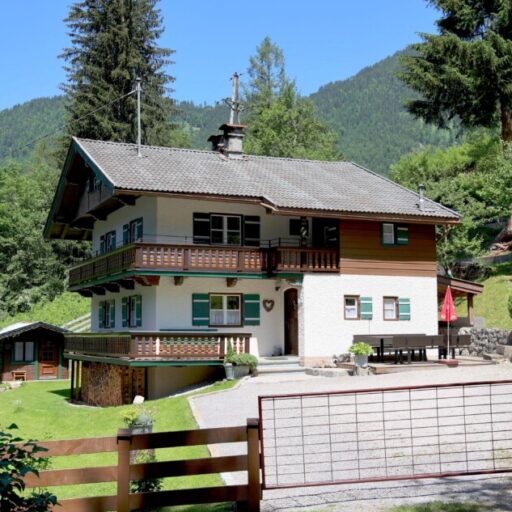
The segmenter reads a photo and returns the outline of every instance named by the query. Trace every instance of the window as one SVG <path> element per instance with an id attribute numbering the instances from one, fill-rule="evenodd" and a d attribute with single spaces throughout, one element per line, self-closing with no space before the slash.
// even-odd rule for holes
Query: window
<path id="1" fill-rule="evenodd" d="M 392 224 L 394 223 L 383 223 L 382 226 L 381 238 L 382 244 L 388 246 L 403 245 L 407 245 L 409 241 L 409 230 L 407 226 Z"/>
<path id="2" fill-rule="evenodd" d="M 301 224 L 301 220 L 299 219 L 289 219 L 289 235 L 292 236 L 300 236 L 301 232 L 300 233 Z"/>
<path id="3" fill-rule="evenodd" d="M 211 244 L 241 245 L 241 216 L 226 215 L 212 214 L 211 217 L 210 234 Z"/>
<path id="4" fill-rule="evenodd" d="M 142 241 L 143 235 L 143 218 L 138 218 L 131 221 L 130 223 L 123 225 L 123 245 L 129 244 L 138 241 Z"/>
<path id="5" fill-rule="evenodd" d="M 116 247 L 116 233 L 115 231 L 111 231 L 100 237 L 100 254 L 114 250 Z"/>
<path id="6" fill-rule="evenodd" d="M 142 295 L 133 295 L 135 296 L 124 297 L 122 300 L 122 327 L 142 327 Z"/>
<path id="7" fill-rule="evenodd" d="M 359 296 L 344 296 L 344 318 L 348 320 L 355 320 L 359 319 Z"/>
<path id="8" fill-rule="evenodd" d="M 101 328 L 111 328 L 115 327 L 115 300 L 111 299 L 113 300 L 100 301 L 98 314 L 99 326 Z"/>
<path id="9" fill-rule="evenodd" d="M 398 299 L 395 297 L 383 297 L 383 314 L 384 320 L 398 320 Z"/>
<path id="10" fill-rule="evenodd" d="M 211 294 L 209 299 L 210 315 L 209 313 L 210 325 L 221 326 L 237 326 L 241 325 L 241 295 L 215 295 Z"/>
<path id="11" fill-rule="evenodd" d="M 15 342 L 14 347 L 14 362 L 34 362 L 34 342 L 19 342 Z"/>

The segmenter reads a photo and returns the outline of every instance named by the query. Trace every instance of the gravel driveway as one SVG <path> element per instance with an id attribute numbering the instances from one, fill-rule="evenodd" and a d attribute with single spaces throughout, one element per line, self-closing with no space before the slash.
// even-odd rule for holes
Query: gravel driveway
<path id="1" fill-rule="evenodd" d="M 494 511 L 512 511 L 512 477 L 487 476 L 453 477 L 442 479 L 416 480 L 362 484 L 333 485 L 264 491 L 262 507 L 264 511 L 284 510 L 353 511 L 372 511 L 385 510 L 395 505 L 441 500 L 446 501 L 474 501 L 489 505 Z M 512 379 L 512 365 L 505 364 L 494 366 L 478 366 L 411 372 L 363 377 L 344 377 L 334 378 L 299 375 L 282 376 L 274 375 L 255 377 L 243 381 L 234 389 L 189 398 L 192 408 L 199 425 L 204 428 L 245 424 L 247 418 L 258 416 L 258 395 L 264 395 L 377 388 L 384 387 Z M 212 446 L 212 455 L 243 453 L 246 446 L 242 444 Z M 245 478 L 245 473 L 233 473 L 224 476 L 227 483 L 243 483 Z"/>

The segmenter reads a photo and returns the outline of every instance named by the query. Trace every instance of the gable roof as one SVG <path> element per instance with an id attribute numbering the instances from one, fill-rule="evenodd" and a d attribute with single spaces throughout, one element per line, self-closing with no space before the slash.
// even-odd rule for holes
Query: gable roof
<path id="1" fill-rule="evenodd" d="M 241 160 L 227 158 L 217 152 L 147 146 L 142 147 L 142 157 L 137 157 L 136 145 L 132 144 L 99 141 L 74 138 L 115 188 L 127 190 L 203 194 L 264 198 L 277 207 L 349 212 L 388 213 L 432 217 L 458 218 L 457 213 L 433 201 L 425 199 L 425 211 L 419 211 L 417 194 L 377 174 L 351 162 L 333 162 L 245 155 Z"/>
<path id="2" fill-rule="evenodd" d="M 424 211 L 419 210 L 419 195 L 380 175 L 351 162 L 333 162 L 244 155 L 242 159 L 228 158 L 218 152 L 148 146 L 142 146 L 142 157 L 138 157 L 136 145 L 124 143 L 99 141 L 89 139 L 73 138 L 69 154 L 79 154 L 90 168 L 99 175 L 114 195 L 126 193 L 164 193 L 202 195 L 255 200 L 277 212 L 290 210 L 318 212 L 332 215 L 355 214 L 408 217 L 412 220 L 431 222 L 458 222 L 459 216 L 456 212 L 426 198 Z M 54 206 L 63 188 L 59 184 Z M 65 179 L 66 165 L 61 180 Z"/>
<path id="3" fill-rule="evenodd" d="M 50 331 L 59 333 L 63 333 L 68 332 L 68 330 L 54 325 L 43 322 L 18 322 L 8 326 L 4 328 L 0 329 L 0 340 L 8 338 L 12 338 L 26 332 L 38 329 L 44 329 Z"/>

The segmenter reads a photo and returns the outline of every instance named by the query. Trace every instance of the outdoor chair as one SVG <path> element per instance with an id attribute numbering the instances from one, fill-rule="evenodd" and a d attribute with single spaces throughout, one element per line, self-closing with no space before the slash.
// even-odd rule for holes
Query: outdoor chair
<path id="1" fill-rule="evenodd" d="M 418 350 L 418 361 L 427 361 L 426 348 L 432 346 L 432 340 L 430 336 L 421 335 L 419 336 L 407 336 L 407 351 L 408 363 L 415 360 L 415 351 Z"/>

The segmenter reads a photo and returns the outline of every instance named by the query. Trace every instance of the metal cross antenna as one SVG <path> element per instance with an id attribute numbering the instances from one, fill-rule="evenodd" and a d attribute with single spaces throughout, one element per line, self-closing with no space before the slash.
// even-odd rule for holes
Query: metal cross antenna
<path id="1" fill-rule="evenodd" d="M 142 156 L 141 151 L 141 78 L 137 76 L 136 80 L 136 84 L 135 91 L 131 92 L 136 92 L 137 96 L 137 156 L 140 157 Z"/>
<path id="2" fill-rule="evenodd" d="M 232 76 L 233 87 L 232 98 L 224 100 L 226 104 L 230 107 L 230 119 L 229 124 L 233 125 L 237 125 L 240 123 L 239 116 L 244 109 L 240 101 L 239 96 L 239 79 L 240 75 L 236 72 Z"/>

